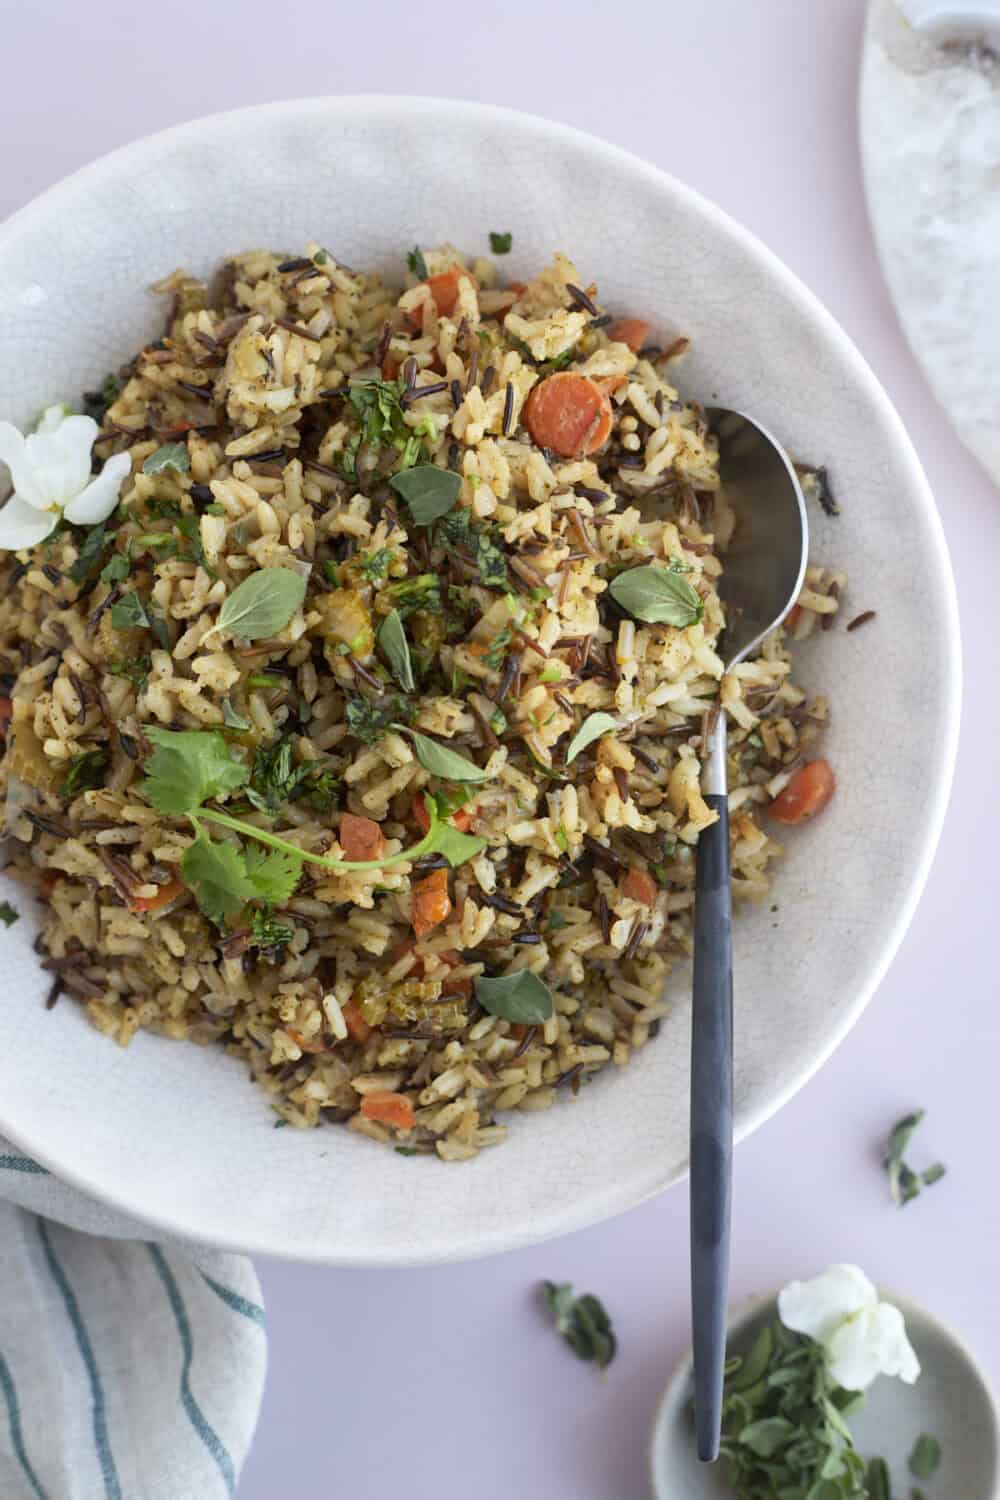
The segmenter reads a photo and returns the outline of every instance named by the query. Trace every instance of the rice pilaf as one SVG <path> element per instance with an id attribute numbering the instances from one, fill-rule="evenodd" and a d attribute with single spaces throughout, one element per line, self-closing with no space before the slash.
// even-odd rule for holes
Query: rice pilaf
<path id="1" fill-rule="evenodd" d="M 726 677 L 716 648 L 724 617 L 716 590 L 733 518 L 718 487 L 715 447 L 699 405 L 680 398 L 670 375 L 687 341 L 653 347 L 637 318 L 614 321 L 563 254 L 529 283 L 501 285 L 495 264 L 445 248 L 413 254 L 402 294 L 311 243 L 299 257 L 255 251 L 229 260 L 211 287 L 179 270 L 153 289 L 173 297 L 165 334 L 87 400 L 100 426 L 93 463 L 127 452 L 132 470 L 103 529 L 65 525 L 3 566 L 0 655 L 10 723 L 3 767 L 14 872 L 40 896 L 42 963 L 101 1031 L 126 1044 L 140 1027 L 241 1056 L 282 1120 L 299 1127 L 329 1121 L 406 1149 L 461 1160 L 504 1138 L 503 1112 L 542 1110 L 610 1064 L 622 1065 L 659 1030 L 669 969 L 690 955 L 695 843 L 714 816 L 700 794 L 702 732 L 721 704 L 729 717 L 733 888 L 736 899 L 768 894 L 770 861 L 782 851 L 761 817 L 794 778 L 827 719 L 827 704 L 793 684 L 787 643 L 836 613 L 844 575 L 812 566 L 792 624 Z M 193 823 L 152 796 L 151 765 L 198 734 L 238 771 L 203 807 L 215 857 L 253 882 L 251 829 L 305 852 L 287 889 L 261 881 L 221 909 L 192 875 Z M 225 625 L 223 606 L 249 578 L 276 569 L 302 583 L 283 625 L 259 637 Z M 631 570 L 655 568 L 691 609 L 683 624 L 636 619 L 612 585 Z M 552 999 L 538 1010 L 491 998 L 483 980 L 532 973 Z M 476 774 L 453 776 L 440 750 L 456 753 Z M 433 830 L 431 853 L 402 858 Z"/>

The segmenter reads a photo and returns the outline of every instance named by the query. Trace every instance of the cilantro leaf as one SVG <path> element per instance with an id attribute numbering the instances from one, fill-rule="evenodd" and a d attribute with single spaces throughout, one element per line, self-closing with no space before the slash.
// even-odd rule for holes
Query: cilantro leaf
<path id="1" fill-rule="evenodd" d="M 265 950 L 278 948 L 287 945 L 294 935 L 294 927 L 276 919 L 268 906 L 254 910 L 251 920 L 251 933 L 250 946 Z"/>
<path id="2" fill-rule="evenodd" d="M 155 748 L 146 765 L 146 777 L 140 788 L 158 811 L 180 815 L 196 811 L 205 801 L 244 786 L 250 776 L 247 767 L 233 758 L 226 740 L 219 731 L 172 731 L 146 726 L 146 735 Z"/>
<path id="3" fill-rule="evenodd" d="M 243 852 L 246 874 L 257 897 L 271 904 L 283 905 L 291 896 L 302 872 L 302 860 L 282 849 L 266 851 L 261 845 L 248 844 Z"/>
<path id="4" fill-rule="evenodd" d="M 414 246 L 412 250 L 407 253 L 406 260 L 408 270 L 421 281 L 428 279 L 428 269 L 422 252 L 419 246 Z"/>
<path id="5" fill-rule="evenodd" d="M 230 843 L 213 841 L 200 827 L 195 839 L 182 857 L 181 868 L 185 882 L 192 890 L 203 913 L 220 926 L 259 893 L 247 874 L 244 858 L 239 849 Z"/>

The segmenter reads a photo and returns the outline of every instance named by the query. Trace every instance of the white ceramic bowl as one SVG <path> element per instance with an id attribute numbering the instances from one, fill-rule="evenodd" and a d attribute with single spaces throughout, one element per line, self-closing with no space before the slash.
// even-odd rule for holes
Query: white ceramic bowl
<path id="1" fill-rule="evenodd" d="M 960 1336 L 915 1303 L 890 1290 L 879 1295 L 900 1308 L 922 1371 L 913 1387 L 895 1379 L 879 1378 L 868 1391 L 863 1407 L 848 1419 L 858 1452 L 866 1459 L 880 1455 L 888 1463 L 894 1495 L 910 1495 L 912 1483 L 907 1461 L 918 1435 L 933 1435 L 942 1447 L 941 1467 L 919 1489 L 938 1500 L 1000 1500 L 1000 1422 L 996 1402 L 984 1372 Z M 700 1464 L 696 1453 L 691 1412 L 692 1368 L 690 1352 L 673 1373 L 655 1418 L 650 1449 L 651 1476 L 656 1500 L 732 1500 L 733 1492 L 725 1479 L 725 1464 Z M 772 1299 L 754 1299 L 734 1311 L 729 1321 L 728 1338 L 730 1349 L 746 1352 L 763 1322 L 775 1318 L 776 1302 Z"/>
<path id="2" fill-rule="evenodd" d="M 753 412 L 798 455 L 828 464 L 844 513 L 837 521 L 813 514 L 814 554 L 850 571 L 847 615 L 876 606 L 879 620 L 854 634 L 829 632 L 801 652 L 800 677 L 828 691 L 835 709 L 826 748 L 841 783 L 835 802 L 817 825 L 791 834 L 774 901 L 738 921 L 736 1109 L 740 1136 L 749 1133 L 795 1092 L 841 1040 L 877 986 L 913 912 L 939 833 L 953 766 L 959 707 L 959 646 L 953 585 L 939 520 L 915 454 L 890 403 L 850 341 L 804 287 L 758 242 L 686 187 L 617 149 L 543 120 L 464 103 L 358 97 L 277 104 L 194 122 L 116 152 L 51 190 L 0 229 L 0 415 L 25 424 L 48 402 L 77 394 L 157 332 L 162 309 L 143 287 L 177 264 L 205 273 L 227 252 L 259 244 L 293 251 L 313 234 L 348 261 L 398 274 L 407 247 L 444 240 L 484 251 L 490 229 L 513 232 L 510 275 L 522 275 L 562 247 L 609 305 L 694 337 L 685 389 Z M 74 1185 L 176 1234 L 248 1250 L 339 1264 L 409 1264 L 486 1254 L 575 1229 L 628 1208 L 682 1176 L 687 1164 L 688 973 L 678 969 L 670 986 L 677 1006 L 658 1039 L 630 1064 L 543 1115 L 513 1116 L 506 1144 L 461 1167 L 402 1158 L 341 1130 L 281 1131 L 242 1068 L 218 1054 L 142 1035 L 123 1052 L 94 1032 L 68 1002 L 45 1015 L 30 916 L 3 935 L 8 999 L 0 1009 L 0 1131 Z"/>

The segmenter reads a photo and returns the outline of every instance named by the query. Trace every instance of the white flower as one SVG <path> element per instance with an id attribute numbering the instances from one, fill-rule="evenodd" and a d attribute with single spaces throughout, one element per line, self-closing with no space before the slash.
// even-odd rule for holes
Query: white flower
<path id="1" fill-rule="evenodd" d="M 921 1368 L 907 1337 L 903 1317 L 897 1307 L 880 1301 L 875 1287 L 857 1266 L 836 1265 L 807 1282 L 793 1281 L 779 1293 L 778 1306 L 781 1321 L 791 1330 L 805 1335 L 824 1346 L 829 1374 L 838 1385 L 849 1391 L 864 1391 L 879 1374 L 898 1376 L 908 1384 L 915 1383 Z"/>
<path id="2" fill-rule="evenodd" d="M 0 422 L 0 462 L 8 465 L 14 492 L 0 511 L 0 548 L 13 551 L 35 547 L 53 531 L 61 515 L 74 524 L 94 525 L 106 519 L 116 505 L 121 484 L 131 468 L 131 458 L 125 453 L 111 457 L 97 476 L 91 478 L 91 451 L 99 428 L 90 416 L 68 414 L 64 406 L 49 406 L 35 432 L 25 437 L 9 422 Z"/>

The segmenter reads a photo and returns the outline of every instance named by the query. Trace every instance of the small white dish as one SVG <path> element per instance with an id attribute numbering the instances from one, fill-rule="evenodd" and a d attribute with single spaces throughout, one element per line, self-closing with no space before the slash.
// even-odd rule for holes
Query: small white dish
<path id="1" fill-rule="evenodd" d="M 255 245 L 294 249 L 313 234 L 351 264 L 377 267 L 398 281 L 407 247 L 449 240 L 485 252 L 490 229 L 514 233 L 508 275 L 520 278 L 564 249 L 610 309 L 649 318 L 660 336 L 683 330 L 694 342 L 682 374 L 685 390 L 751 412 L 799 457 L 828 465 L 844 514 L 809 517 L 815 557 L 850 574 L 844 618 L 874 607 L 879 619 L 852 635 L 838 627 L 805 643 L 798 670 L 807 689 L 826 692 L 834 708 L 824 748 L 839 777 L 838 797 L 815 826 L 788 832 L 789 853 L 770 902 L 742 914 L 736 924 L 736 1129 L 742 1138 L 790 1098 L 839 1044 L 872 995 L 902 938 L 924 884 L 946 810 L 959 724 L 960 654 L 954 586 L 940 523 L 916 454 L 885 392 L 832 316 L 762 244 L 687 187 L 622 151 L 557 124 L 490 107 L 442 100 L 350 97 L 284 102 L 197 121 L 125 148 L 55 187 L 0 228 L 0 415 L 23 427 L 46 405 L 91 387 L 161 328 L 163 310 L 144 288 L 178 264 L 208 274 L 226 254 Z M 405 1159 L 341 1128 L 275 1131 L 265 1099 L 222 1053 L 140 1034 L 124 1052 L 92 1029 L 68 1002 L 46 1015 L 31 901 L 1 882 L 24 916 L 4 937 L 5 1004 L 0 1005 L 0 1133 L 73 1185 L 170 1234 L 246 1251 L 336 1264 L 409 1265 L 489 1254 L 565 1233 L 629 1208 L 683 1176 L 688 1158 L 689 970 L 677 968 L 667 993 L 674 1005 L 655 1044 L 544 1114 L 512 1115 L 505 1144 L 462 1166 Z"/>
<path id="2" fill-rule="evenodd" d="M 848 1420 L 862 1457 L 882 1456 L 889 1466 L 894 1495 L 905 1497 L 916 1486 L 931 1500 L 1000 1500 L 1000 1422 L 995 1397 L 979 1364 L 959 1336 L 914 1302 L 892 1291 L 880 1291 L 879 1296 L 902 1311 L 910 1339 L 921 1365 L 921 1375 L 913 1386 L 881 1376 L 868 1391 L 864 1406 Z M 725 1464 L 704 1465 L 697 1460 L 690 1415 L 692 1358 L 687 1354 L 670 1379 L 654 1421 L 650 1458 L 654 1494 L 661 1500 L 733 1500 L 733 1492 L 725 1478 Z M 745 1352 L 763 1322 L 777 1316 L 774 1297 L 749 1300 L 732 1314 L 727 1332 L 730 1349 Z M 906 1461 L 921 1433 L 936 1437 L 943 1453 L 938 1471 L 927 1481 L 913 1480 Z"/>

